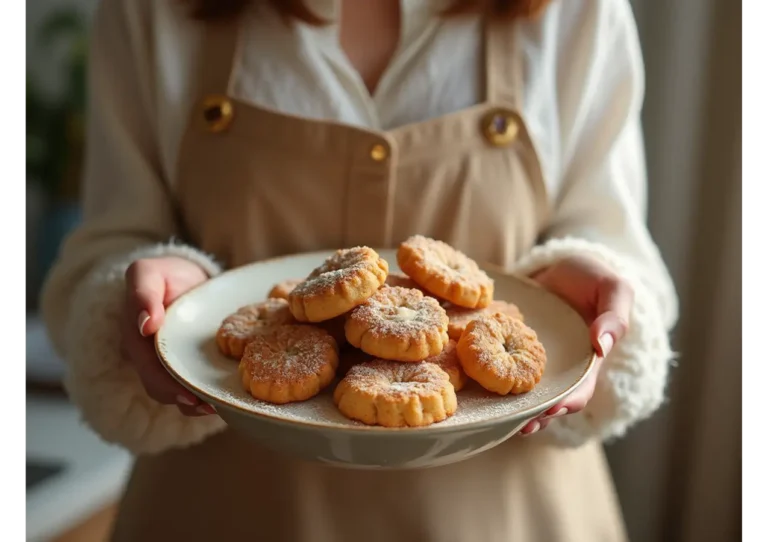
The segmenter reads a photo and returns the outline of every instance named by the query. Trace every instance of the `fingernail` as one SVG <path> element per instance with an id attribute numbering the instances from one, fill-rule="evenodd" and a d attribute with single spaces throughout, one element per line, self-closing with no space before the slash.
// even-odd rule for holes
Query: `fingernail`
<path id="1" fill-rule="evenodd" d="M 529 436 L 535 433 L 539 430 L 541 426 L 539 422 L 535 421 L 533 425 L 533 429 L 530 431 L 526 433 L 522 433 L 520 434 L 524 437 Z"/>
<path id="2" fill-rule="evenodd" d="M 610 352 L 614 344 L 613 336 L 609 333 L 605 333 L 598 338 L 598 343 L 600 344 L 602 357 L 605 358 Z"/>
<path id="3" fill-rule="evenodd" d="M 192 406 L 196 403 L 185 396 L 181 395 L 178 395 L 176 399 L 178 403 L 189 406 Z"/>
<path id="4" fill-rule="evenodd" d="M 139 331 L 142 336 L 146 337 L 146 334 L 144 332 L 144 328 L 150 319 L 150 315 L 146 310 L 142 310 L 139 314 L 138 319 L 138 327 Z"/>
<path id="5" fill-rule="evenodd" d="M 212 406 L 207 404 L 203 404 L 203 405 L 198 406 L 196 410 L 201 413 L 204 414 L 215 414 L 216 410 Z"/>
<path id="6" fill-rule="evenodd" d="M 566 407 L 562 407 L 554 413 L 546 415 L 546 418 L 554 418 L 568 414 L 568 408 Z"/>

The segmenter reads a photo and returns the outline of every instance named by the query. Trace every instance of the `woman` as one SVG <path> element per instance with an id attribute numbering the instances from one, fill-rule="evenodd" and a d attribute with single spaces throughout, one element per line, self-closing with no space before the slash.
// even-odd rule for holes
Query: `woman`
<path id="1" fill-rule="evenodd" d="M 635 28 L 628 0 L 505 0 L 478 2 L 368 0 L 247 1 L 103 0 L 96 17 L 91 58 L 89 149 L 84 189 L 85 223 L 67 242 L 46 287 L 43 310 L 55 342 L 70 362 L 66 387 L 88 423 L 105 438 L 139 454 L 115 529 L 115 540 L 431 540 L 624 541 L 624 529 L 601 446 L 656 410 L 662 401 L 670 353 L 667 333 L 676 320 L 676 297 L 669 277 L 644 224 L 645 177 L 639 115 L 644 77 Z M 347 471 L 277 456 L 227 430 L 211 408 L 176 384 L 158 364 L 150 338 L 163 323 L 164 308 L 182 293 L 226 268 L 292 252 L 358 245 L 393 246 L 415 232 L 442 239 L 477 259 L 530 275 L 573 305 L 589 323 L 595 348 L 604 357 L 599 372 L 562 403 L 525 427 L 523 434 L 475 458 L 446 467 L 408 472 Z"/>

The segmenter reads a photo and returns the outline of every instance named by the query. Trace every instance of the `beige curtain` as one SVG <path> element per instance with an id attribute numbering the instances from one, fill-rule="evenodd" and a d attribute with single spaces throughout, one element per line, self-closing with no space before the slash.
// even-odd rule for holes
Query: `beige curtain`
<path id="1" fill-rule="evenodd" d="M 650 183 L 649 224 L 676 281 L 681 303 L 681 319 L 674 336 L 674 346 L 680 354 L 677 368 L 673 370 L 668 404 L 657 416 L 637 427 L 627 438 L 607 448 L 632 541 L 730 542 L 741 539 L 741 2 L 733 0 L 637 0 L 633 2 L 644 50 L 647 74 L 647 91 L 644 118 Z"/>

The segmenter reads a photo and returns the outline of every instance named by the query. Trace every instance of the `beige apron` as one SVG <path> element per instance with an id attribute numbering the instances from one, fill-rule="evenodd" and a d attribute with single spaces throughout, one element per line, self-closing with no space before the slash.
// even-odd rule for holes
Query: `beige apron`
<path id="1" fill-rule="evenodd" d="M 177 191 L 180 217 L 190 241 L 232 266 L 293 252 L 353 246 L 391 247 L 415 232 L 443 239 L 475 258 L 508 267 L 533 246 L 546 221 L 547 203 L 540 165 L 520 114 L 522 67 L 515 64 L 513 24 L 488 24 L 486 30 L 486 102 L 447 116 L 382 132 L 296 117 L 260 108 L 228 96 L 230 74 L 238 56 L 236 25 L 210 26 L 203 51 L 199 85 L 200 98 L 181 145 Z M 249 540 L 311 542 L 370 541 L 426 542 L 435 541 L 615 542 L 625 540 L 624 528 L 601 446 L 595 442 L 574 450 L 549 447 L 535 441 L 514 437 L 494 449 L 457 464 L 427 470 L 395 472 L 345 470 L 276 456 L 228 430 L 192 448 L 139 459 L 124 498 L 115 532 L 115 541 L 188 541 Z"/>

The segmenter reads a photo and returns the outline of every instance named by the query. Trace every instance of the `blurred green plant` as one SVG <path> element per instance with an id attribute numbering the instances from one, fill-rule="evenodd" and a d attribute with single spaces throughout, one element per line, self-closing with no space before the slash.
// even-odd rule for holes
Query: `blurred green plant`
<path id="1" fill-rule="evenodd" d="M 54 96 L 47 95 L 38 81 L 28 72 L 26 96 L 26 164 L 28 181 L 39 182 L 53 201 L 72 201 L 78 197 L 80 172 L 82 165 L 84 145 L 84 121 L 86 98 L 86 78 L 88 25 L 82 14 L 74 8 L 63 8 L 52 13 L 44 20 L 36 35 L 37 43 L 44 52 L 57 56 L 60 51 L 64 51 L 62 65 L 62 91 Z"/>

